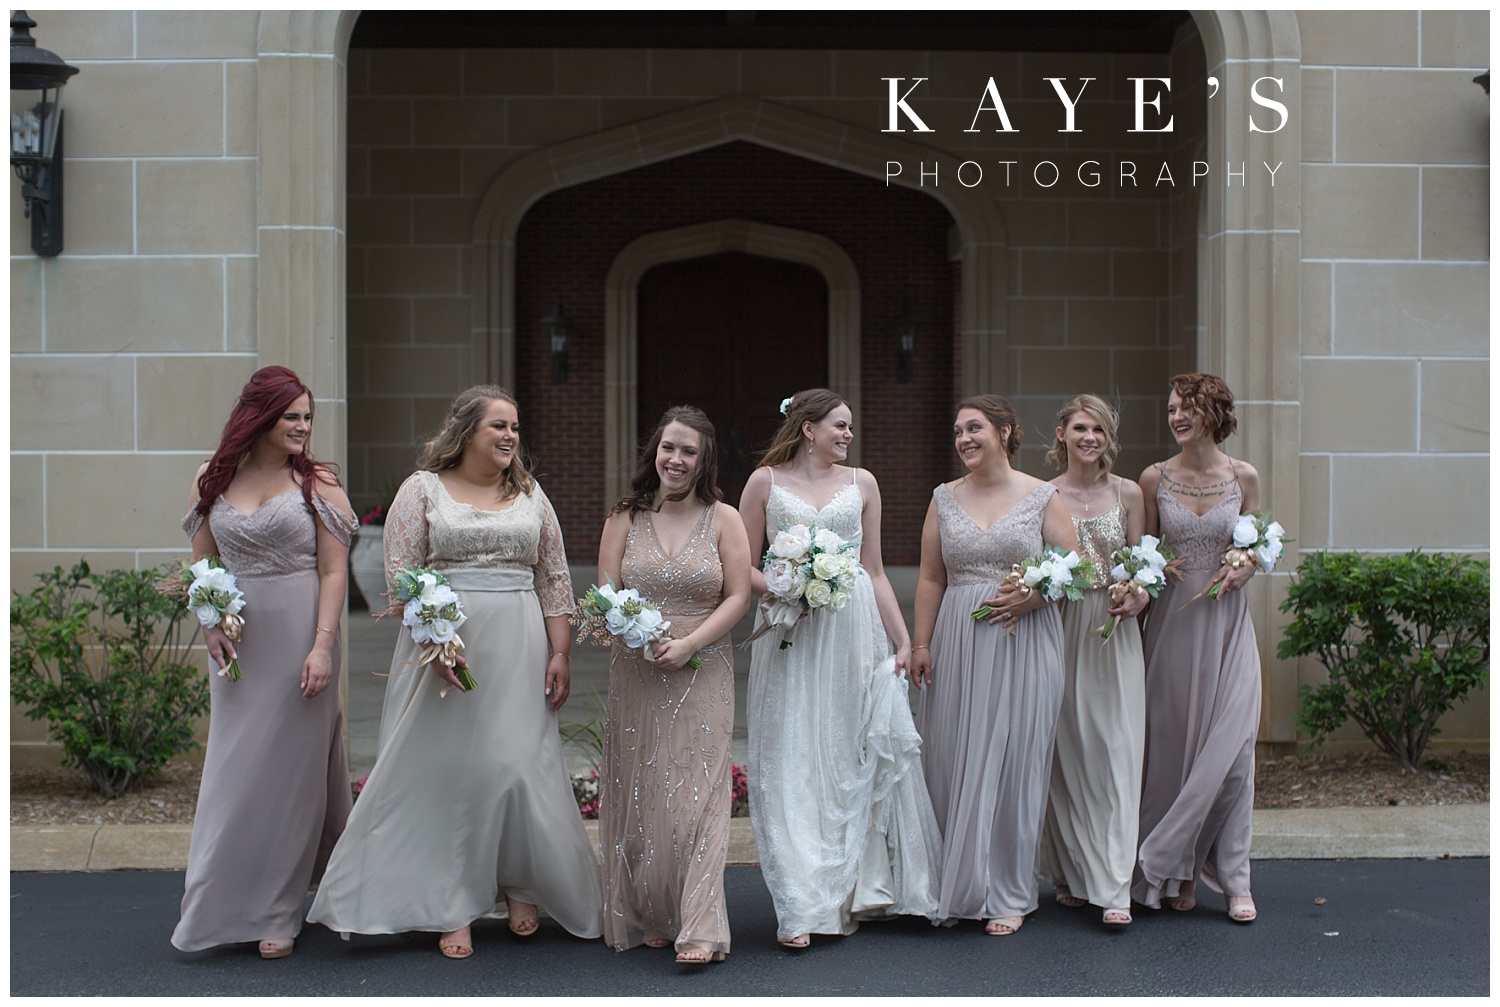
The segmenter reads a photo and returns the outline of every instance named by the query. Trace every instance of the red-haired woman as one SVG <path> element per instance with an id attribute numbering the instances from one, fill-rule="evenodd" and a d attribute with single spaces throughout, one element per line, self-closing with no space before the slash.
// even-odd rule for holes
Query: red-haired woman
<path id="1" fill-rule="evenodd" d="M 1221 564 L 1239 515 L 1259 507 L 1259 476 L 1252 465 L 1229 457 L 1219 446 L 1237 427 L 1232 394 L 1221 378 L 1196 372 L 1171 378 L 1167 425 L 1181 452 L 1141 474 L 1147 533 L 1160 535 L 1183 561 L 1183 579 L 1167 584 L 1150 607 L 1144 633 L 1146 734 L 1137 867 L 1131 897 L 1155 909 L 1164 899 L 1174 911 L 1194 909 L 1196 877 L 1226 896 L 1229 918 L 1244 924 L 1257 915 L 1250 891 L 1249 857 L 1254 776 L 1254 747 L 1260 707 L 1260 661 L 1243 588 L 1257 569 L 1253 563 L 1234 571 Z M 1219 580 L 1224 586 L 1218 599 L 1186 601 Z"/>
<path id="2" fill-rule="evenodd" d="M 313 460 L 307 450 L 314 417 L 313 395 L 290 369 L 271 365 L 253 374 L 231 412 L 216 453 L 195 474 L 183 528 L 190 535 L 195 559 L 216 554 L 236 577 L 245 598 L 243 638 L 235 645 L 216 627 L 204 633 L 212 664 L 221 669 L 237 656 L 243 678 L 219 680 L 212 693 L 211 728 L 192 836 L 181 915 L 171 941 L 180 950 L 193 951 L 230 943 L 257 941 L 263 959 L 288 956 L 300 929 L 308 886 L 317 882 L 349 813 L 351 800 L 338 691 L 333 685 L 339 664 L 338 627 L 345 599 L 348 545 L 358 525 L 331 466 Z"/>

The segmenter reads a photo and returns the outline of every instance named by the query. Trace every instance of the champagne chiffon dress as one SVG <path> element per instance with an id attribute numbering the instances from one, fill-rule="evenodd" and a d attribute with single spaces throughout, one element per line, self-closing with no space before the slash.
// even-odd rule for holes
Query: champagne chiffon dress
<path id="1" fill-rule="evenodd" d="M 196 951 L 222 944 L 297 937 L 309 886 L 317 883 L 349 813 L 351 796 L 337 680 L 313 699 L 302 698 L 300 673 L 316 637 L 320 583 L 316 565 L 317 521 L 347 545 L 358 527 L 353 516 L 313 494 L 316 521 L 298 487 L 268 501 L 251 514 L 242 514 L 220 496 L 207 517 L 220 556 L 245 597 L 243 638 L 236 646 L 243 678 L 235 682 L 212 675 L 210 732 L 191 839 L 181 917 L 170 940 L 179 950 Z M 181 523 L 190 537 L 197 532 L 204 517 L 192 510 Z M 332 662 L 337 670 L 340 656 L 336 646 Z"/>
<path id="2" fill-rule="evenodd" d="M 1201 871 L 1207 884 L 1232 896 L 1249 896 L 1255 740 L 1260 710 L 1260 661 L 1244 590 L 1226 593 L 1216 600 L 1204 596 L 1190 602 L 1220 568 L 1239 515 L 1241 492 L 1237 482 L 1230 495 L 1200 518 L 1159 485 L 1157 496 L 1161 536 L 1183 560 L 1183 578 L 1167 585 L 1150 607 L 1145 632 L 1146 737 L 1138 861 L 1131 895 L 1136 901 L 1156 909 L 1164 898 L 1193 897 L 1193 880 Z"/>
<path id="3" fill-rule="evenodd" d="M 911 714 L 906 680 L 897 675 L 869 576 L 861 568 L 846 606 L 841 611 L 818 610 L 803 618 L 790 647 L 782 650 L 774 633 L 753 642 L 748 699 L 750 816 L 765 880 L 773 898 L 781 940 L 805 934 L 850 934 L 861 920 L 897 915 L 931 916 L 935 910 L 940 839 L 921 771 L 919 738 Z M 768 529 L 799 523 L 831 529 L 847 541 L 862 542 L 863 495 L 852 480 L 820 511 L 773 480 L 765 514 Z"/>
<path id="4" fill-rule="evenodd" d="M 679 950 L 689 945 L 713 952 L 729 952 L 730 938 L 723 883 L 732 803 L 731 746 L 734 723 L 734 679 L 730 639 L 727 634 L 696 653 L 703 667 L 665 670 L 616 640 L 611 656 L 600 828 L 603 852 L 604 936 L 609 946 L 622 951 L 648 940 L 674 940 Z M 717 546 L 714 505 L 704 509 L 687 541 L 670 555 L 657 537 L 651 512 L 638 512 L 627 535 L 619 583 L 660 607 L 674 639 L 690 634 L 719 606 L 723 597 L 723 568 Z"/>
<path id="5" fill-rule="evenodd" d="M 543 617 L 567 614 L 572 608 L 571 587 L 561 535 L 552 507 L 539 486 L 501 512 L 479 509 L 453 499 L 435 473 L 420 471 L 408 478 L 395 497 L 385 527 L 387 581 L 404 567 L 432 567 L 447 575 L 468 617 L 459 632 L 477 689 L 440 696 L 443 684 L 427 667 L 418 667 L 419 648 L 402 628 L 386 688 L 377 761 L 352 811 L 307 918 L 340 933 L 449 932 L 485 916 L 505 917 L 505 895 L 536 905 L 576 936 L 600 936 L 598 861 L 584 831 L 563 758 L 556 717 L 548 707 L 543 685 L 549 650 Z"/>
<path id="6" fill-rule="evenodd" d="M 1072 894 L 1100 908 L 1128 909 L 1135 858 L 1145 725 L 1144 670 L 1140 630 L 1136 619 L 1121 617 L 1107 642 L 1094 633 L 1108 618 L 1109 599 L 1104 586 L 1087 589 L 1081 601 L 1061 601 L 1065 677 L 1041 849 L 1042 871 L 1055 884 L 1066 884 Z M 1126 544 L 1126 511 L 1120 500 L 1101 516 L 1072 518 L 1083 558 L 1091 560 L 1103 579 L 1108 577 L 1114 552 Z"/>
<path id="7" fill-rule="evenodd" d="M 1037 844 L 1045 809 L 1054 736 L 1063 689 L 1062 627 L 1056 604 L 1032 611 L 1019 620 L 1013 630 L 970 617 L 973 610 L 995 594 L 1012 565 L 1042 551 L 1042 517 L 1057 487 L 1044 482 L 989 528 L 980 528 L 945 484 L 934 490 L 947 581 L 930 644 L 933 674 L 919 709 L 925 775 L 943 837 L 942 878 L 936 918 L 946 921 L 1024 916 L 1037 908 Z"/>

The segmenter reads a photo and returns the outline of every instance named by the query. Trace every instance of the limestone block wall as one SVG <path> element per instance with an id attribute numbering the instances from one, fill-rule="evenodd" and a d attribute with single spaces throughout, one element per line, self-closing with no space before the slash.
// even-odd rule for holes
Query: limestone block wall
<path id="1" fill-rule="evenodd" d="M 1302 46 L 1302 225 L 1301 518 L 1297 548 L 1401 552 L 1413 547 L 1488 553 L 1490 524 L 1489 97 L 1471 79 L 1489 68 L 1489 12 L 1301 12 L 1297 16 Z M 1441 725 L 1450 743 L 1488 737 L 1487 696 L 1481 695 Z M 1298 671 L 1303 682 L 1321 681 L 1322 667 L 1305 659 Z"/>

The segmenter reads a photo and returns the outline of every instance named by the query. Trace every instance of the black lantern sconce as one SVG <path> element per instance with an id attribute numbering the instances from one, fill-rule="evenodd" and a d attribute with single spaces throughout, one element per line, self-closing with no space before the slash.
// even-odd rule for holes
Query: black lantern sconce
<path id="1" fill-rule="evenodd" d="M 63 249 L 63 158 L 61 93 L 64 85 L 78 70 L 50 51 L 38 47 L 29 30 L 37 25 L 24 11 L 13 11 L 11 22 L 11 91 L 40 91 L 40 99 L 32 108 L 11 116 L 11 164 L 22 185 L 25 213 L 32 221 L 31 249 L 40 256 L 57 256 Z"/>
<path id="2" fill-rule="evenodd" d="M 568 374 L 568 352 L 572 330 L 571 321 L 564 311 L 561 297 L 559 297 L 553 312 L 542 320 L 542 324 L 546 331 L 553 363 L 552 381 L 556 384 L 566 383 Z"/>
<path id="3" fill-rule="evenodd" d="M 925 321 L 924 317 L 913 312 L 908 301 L 904 299 L 902 312 L 895 320 L 897 339 L 897 380 L 901 383 L 910 383 L 913 378 L 914 352 L 918 333 Z"/>

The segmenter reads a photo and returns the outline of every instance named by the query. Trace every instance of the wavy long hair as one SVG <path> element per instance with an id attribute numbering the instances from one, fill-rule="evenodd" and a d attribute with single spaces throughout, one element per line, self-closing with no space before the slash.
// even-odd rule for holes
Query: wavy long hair
<path id="1" fill-rule="evenodd" d="M 1066 402 L 1057 415 L 1056 426 L 1065 428 L 1074 413 L 1083 412 L 1093 417 L 1105 431 L 1106 443 L 1100 453 L 1098 465 L 1103 472 L 1110 470 L 1120 451 L 1118 432 L 1119 417 L 1116 409 L 1099 396 L 1086 393 L 1075 396 Z M 1059 470 L 1065 470 L 1068 466 L 1067 445 L 1062 439 L 1054 437 L 1045 458 Z"/>
<path id="2" fill-rule="evenodd" d="M 803 441 L 803 423 L 820 421 L 834 409 L 848 402 L 842 397 L 827 388 L 815 388 L 797 392 L 792 398 L 786 409 L 783 421 L 757 463 L 761 467 L 782 465 L 796 457 Z"/>
<path id="3" fill-rule="evenodd" d="M 302 395 L 309 397 L 309 410 L 315 413 L 315 400 L 311 391 L 291 369 L 278 365 L 271 365 L 257 370 L 246 383 L 224 426 L 219 444 L 199 481 L 200 496 L 194 510 L 206 516 L 215 502 L 232 481 L 240 465 L 257 440 L 274 427 L 291 404 Z M 290 456 L 291 467 L 300 479 L 301 492 L 309 511 L 313 510 L 312 497 L 315 479 L 338 486 L 336 469 L 332 464 L 314 461 L 305 446 L 300 454 Z"/>
<path id="4" fill-rule="evenodd" d="M 422 447 L 416 463 L 419 470 L 437 472 L 457 466 L 469 442 L 492 402 L 498 400 L 505 401 L 516 407 L 519 416 L 519 406 L 513 395 L 499 386 L 486 384 L 471 387 L 458 394 L 450 405 L 438 433 Z M 501 475 L 500 484 L 505 499 L 531 493 L 536 483 L 524 459 L 520 438 L 510 464 Z"/>
<path id="5" fill-rule="evenodd" d="M 693 496 L 707 506 L 724 498 L 717 484 L 718 465 L 715 427 L 703 411 L 691 405 L 678 405 L 667 409 L 643 447 L 632 477 L 630 493 L 615 504 L 610 514 L 627 511 L 633 515 L 640 512 L 656 510 L 655 498 L 662 482 L 655 464 L 656 455 L 666 427 L 674 421 L 693 430 L 700 436 L 697 474 L 691 486 L 685 492 L 667 499 L 680 500 Z"/>

